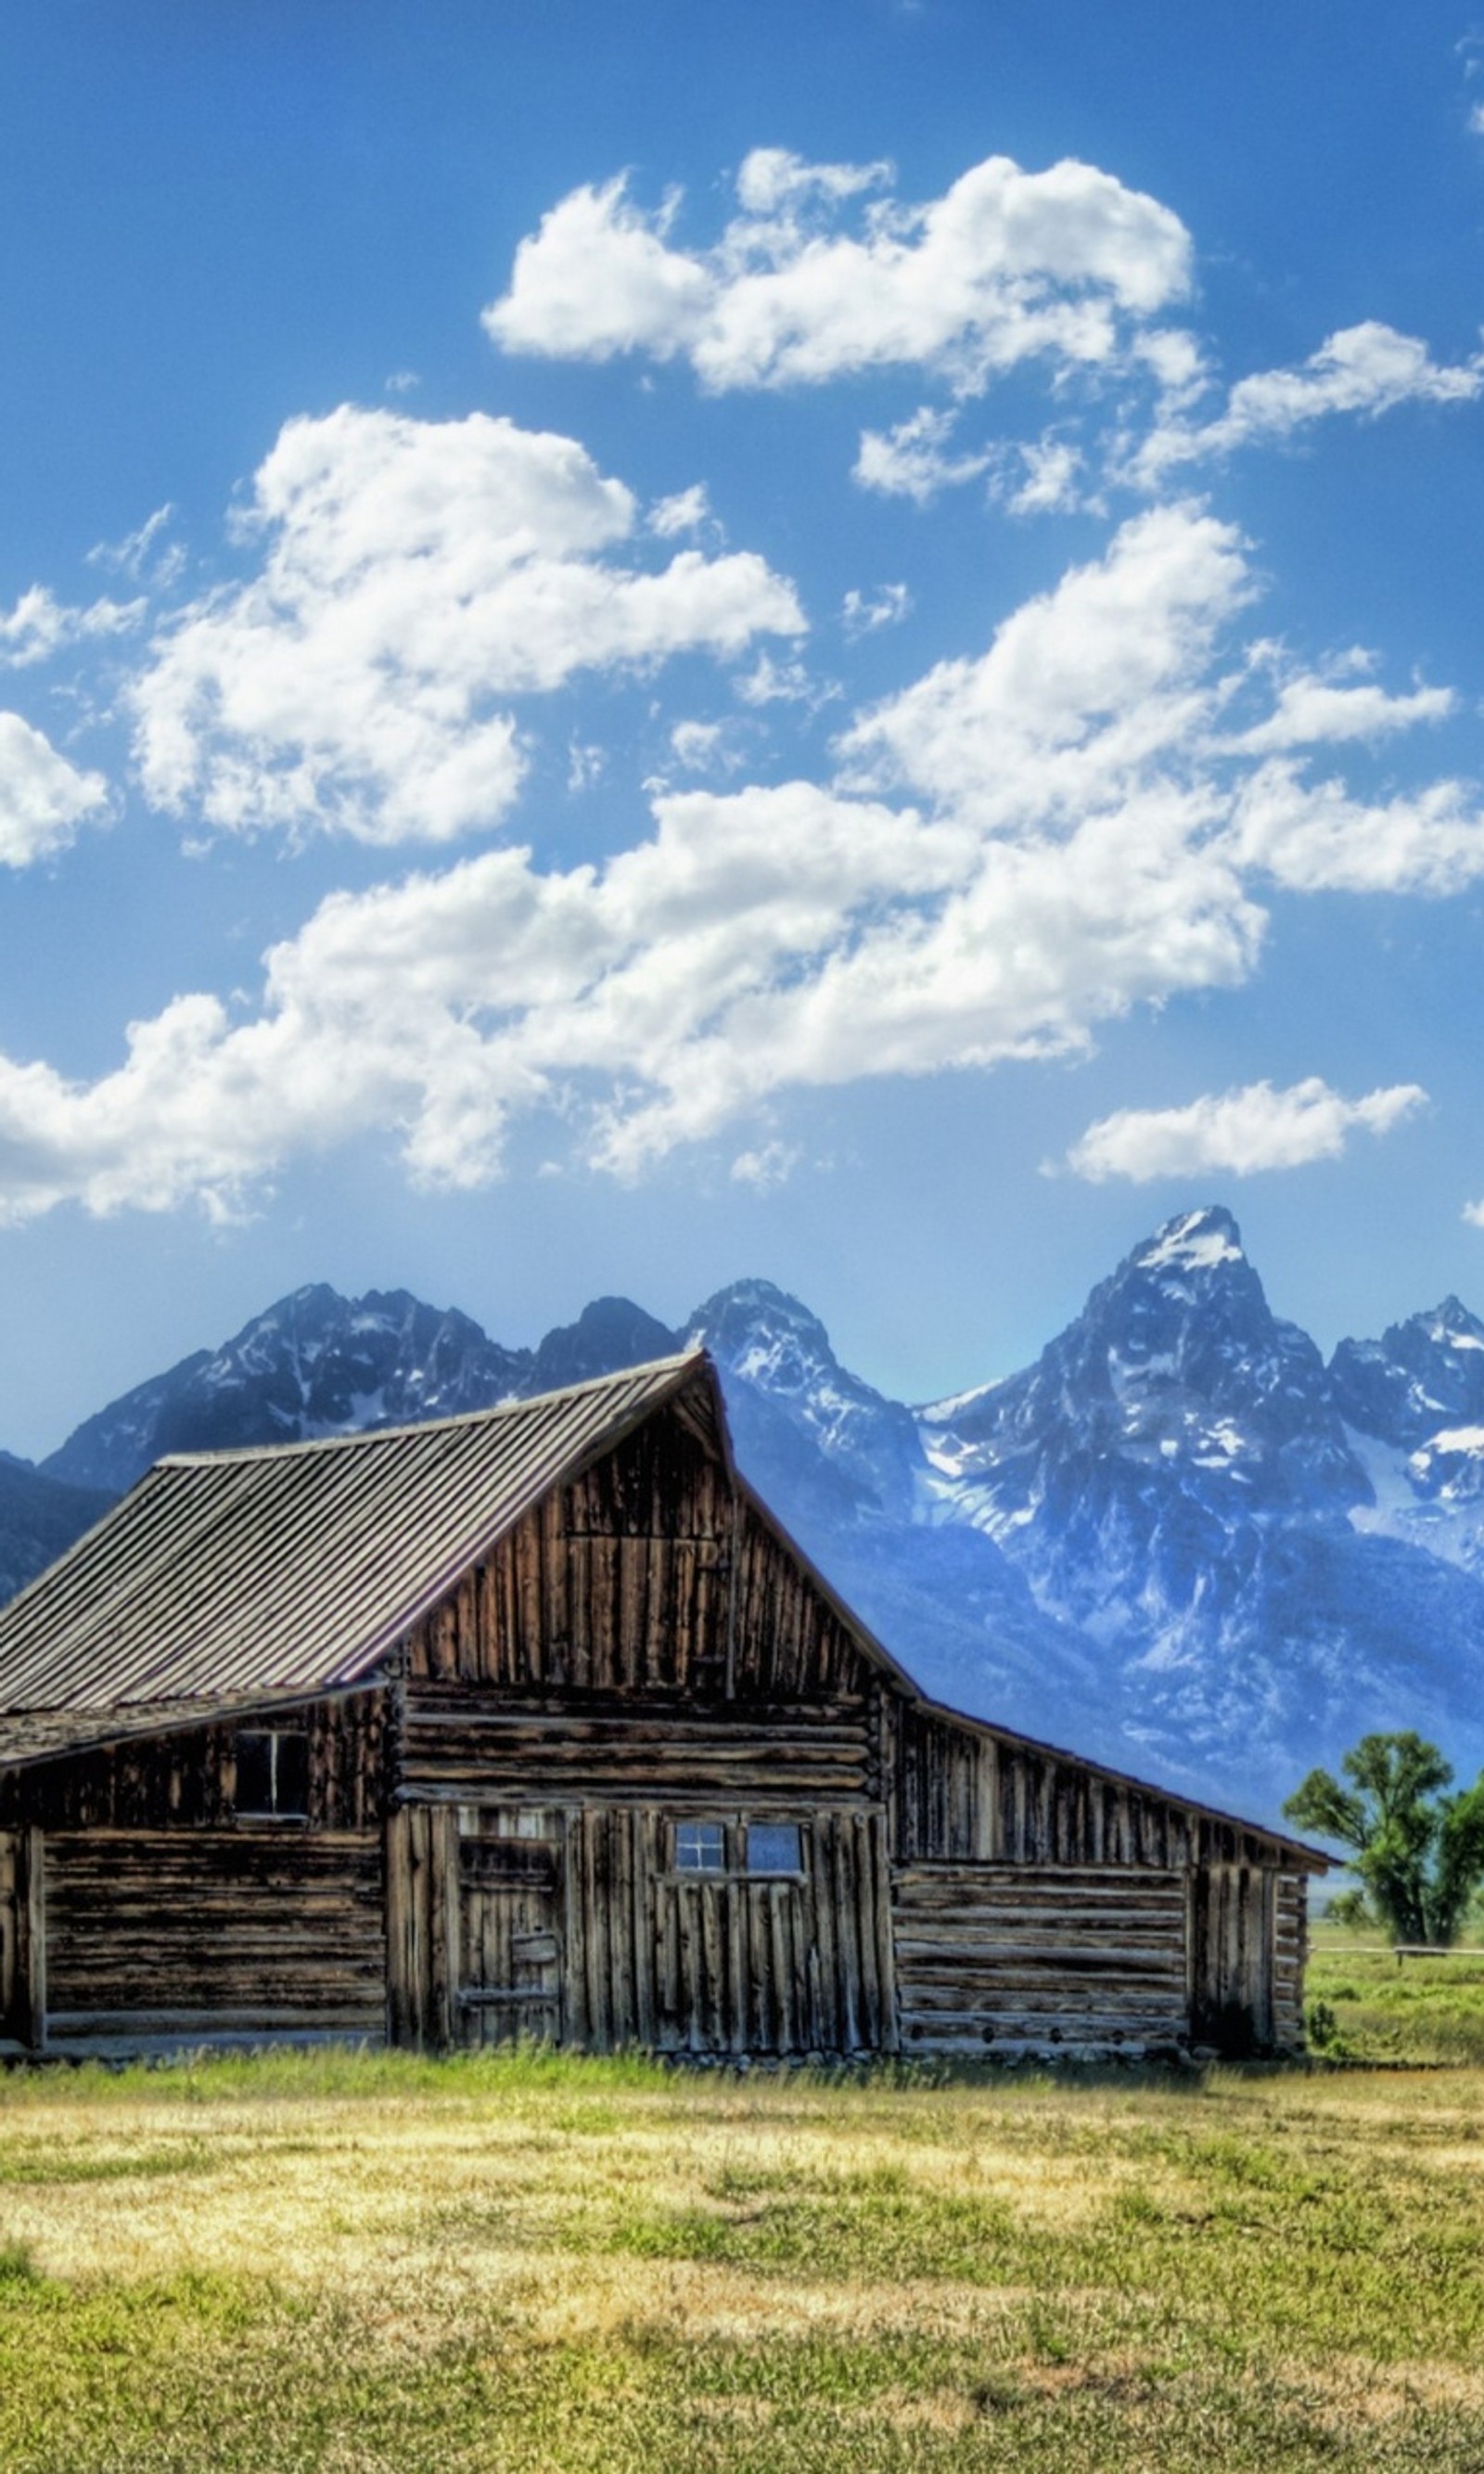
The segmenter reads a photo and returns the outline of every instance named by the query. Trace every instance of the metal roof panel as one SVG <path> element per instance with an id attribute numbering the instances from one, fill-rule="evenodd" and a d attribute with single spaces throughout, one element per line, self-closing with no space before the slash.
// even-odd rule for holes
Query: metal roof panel
<path id="1" fill-rule="evenodd" d="M 101 1710 L 207 1696 L 314 1691 L 364 1676 L 428 1608 L 543 1496 L 699 1375 L 713 1381 L 703 1354 L 691 1352 L 561 1392 L 459 1418 L 295 1445 L 170 1457 L 154 1466 L 120 1506 L 0 1613 L 0 1712 Z"/>

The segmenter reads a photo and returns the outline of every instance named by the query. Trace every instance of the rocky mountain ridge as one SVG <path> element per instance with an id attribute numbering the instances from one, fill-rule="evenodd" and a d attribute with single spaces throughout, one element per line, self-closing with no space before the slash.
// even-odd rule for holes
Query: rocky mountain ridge
<path id="1" fill-rule="evenodd" d="M 702 1341 L 718 1363 L 741 1461 L 809 1552 L 922 1682 L 944 1699 L 1212 1798 L 1272 1814 L 1301 1770 L 1336 1755 L 1365 1726 L 1418 1725 L 1472 1771 L 1484 1749 L 1484 1325 L 1453 1298 L 1369 1341 L 1344 1341 L 1327 1365 L 1306 1334 L 1274 1315 L 1229 1212 L 1214 1207 L 1179 1216 L 1131 1253 L 1031 1368 L 920 1409 L 888 1398 L 839 1364 L 818 1317 L 766 1280 L 736 1281 L 672 1330 L 625 1298 L 600 1298 L 532 1349 L 505 1348 L 468 1318 L 393 1291 L 349 1300 L 319 1285 L 281 1300 L 215 1351 L 199 1351 L 86 1420 L 37 1471 L 0 1459 L 0 1590 L 40 1564 L 162 1451 L 290 1440 L 456 1412 L 533 1394 Z M 13 1506 L 31 1491 L 36 1517 L 28 1548 Z"/>

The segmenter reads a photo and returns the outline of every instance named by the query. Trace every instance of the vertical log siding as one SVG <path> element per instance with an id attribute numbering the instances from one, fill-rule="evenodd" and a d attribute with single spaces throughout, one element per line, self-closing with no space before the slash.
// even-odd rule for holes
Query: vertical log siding
<path id="1" fill-rule="evenodd" d="M 42 1897 L 42 1837 L 36 1830 L 0 1831 L 0 2050 L 25 2050 L 42 2043 L 46 2002 L 46 1954 Z"/>
<path id="2" fill-rule="evenodd" d="M 547 1495 L 409 1637 L 408 1682 L 493 1686 L 504 1692 L 672 1694 L 743 1702 L 814 1702 L 849 1697 L 864 1705 L 875 1678 L 850 1629 L 755 1508 L 732 1491 L 723 1464 L 710 1457 L 677 1412 L 660 1413 L 579 1480 Z"/>

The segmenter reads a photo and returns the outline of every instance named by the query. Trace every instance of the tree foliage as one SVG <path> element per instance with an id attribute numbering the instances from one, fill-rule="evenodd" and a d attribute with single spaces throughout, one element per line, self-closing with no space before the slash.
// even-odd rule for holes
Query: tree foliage
<path id="1" fill-rule="evenodd" d="M 1324 1769 L 1313 1769 L 1284 1805 L 1284 1814 L 1301 1828 L 1336 1840 L 1350 1850 L 1350 1866 L 1394 1942 L 1448 1946 L 1457 1938 L 1476 1888 L 1484 1879 L 1484 1776 L 1467 1791 L 1449 1795 L 1454 1772 L 1436 1747 L 1409 1731 L 1368 1734 L 1341 1758 L 1347 1785 Z"/>

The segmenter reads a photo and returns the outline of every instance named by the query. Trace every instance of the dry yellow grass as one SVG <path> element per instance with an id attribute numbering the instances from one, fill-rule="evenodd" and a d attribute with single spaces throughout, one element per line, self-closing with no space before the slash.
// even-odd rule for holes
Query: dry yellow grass
<path id="1" fill-rule="evenodd" d="M 609 2469 L 1017 2468 L 1431 2467 L 1484 2467 L 1484 2074 L 1211 2075 L 1190 2082 L 680 2077 L 639 2066 L 519 2055 L 448 2066 L 332 2056 L 104 2077 L 20 2074 L 0 2084 L 0 2464 L 8 2474 L 176 2474 L 174 2469 Z"/>

